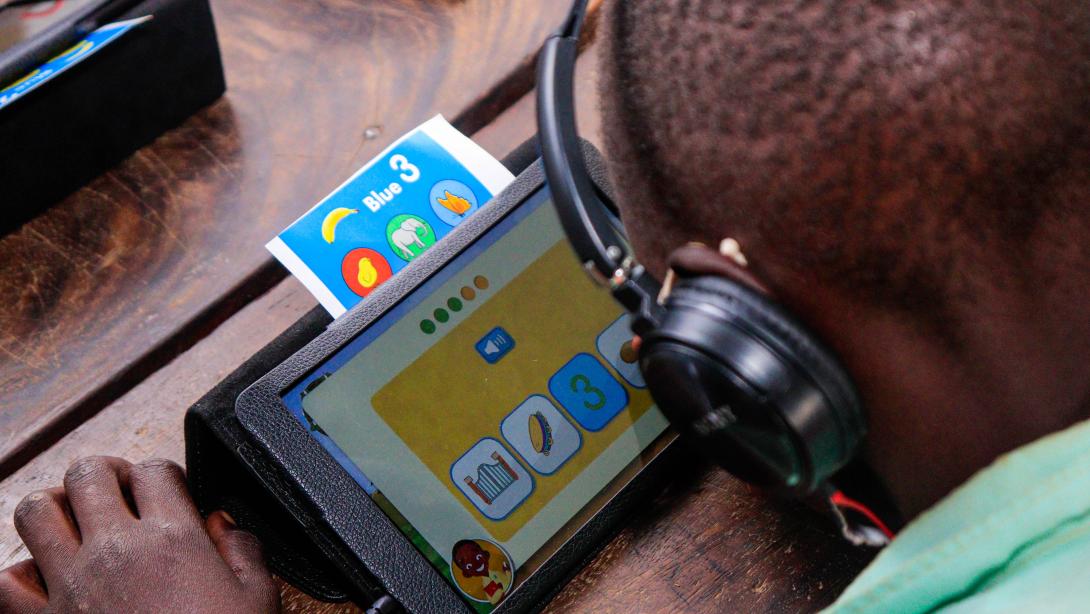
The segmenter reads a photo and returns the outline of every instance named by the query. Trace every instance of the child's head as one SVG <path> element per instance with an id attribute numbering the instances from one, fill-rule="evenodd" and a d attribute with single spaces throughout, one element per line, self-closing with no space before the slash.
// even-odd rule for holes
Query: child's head
<path id="1" fill-rule="evenodd" d="M 936 449 L 933 491 L 945 491 L 1003 450 L 1069 422 L 1087 408 L 1090 324 L 1084 306 L 1090 290 L 1090 9 L 1086 2 L 843 0 L 772 2 L 713 0 L 619 0 L 607 4 L 601 62 L 603 111 L 607 150 L 624 218 L 639 256 L 660 277 L 668 253 L 691 240 L 715 246 L 724 236 L 738 239 L 755 275 L 844 357 L 872 413 L 868 456 L 892 482 L 910 475 L 873 446 L 898 440 Z M 970 451 L 954 450 L 971 434 L 981 442 Z M 922 493 L 902 493 L 902 500 L 935 498 Z M 946 475 L 940 467 L 961 467 Z"/>
<path id="2" fill-rule="evenodd" d="M 864 300 L 936 314 L 949 302 L 973 297 L 977 285 L 1001 269 L 1011 281 L 1031 272 L 1032 247 L 1067 242 L 1072 216 L 1084 227 L 1088 216 L 1085 164 L 1090 147 L 1090 5 L 1083 3 L 857 1 L 773 2 L 706 0 L 646 0 L 613 3 L 606 20 L 612 34 L 604 52 L 604 101 L 608 143 L 621 200 L 639 247 L 654 261 L 688 240 L 715 244 L 726 235 L 736 237 L 763 262 L 792 276 L 815 276 Z"/>

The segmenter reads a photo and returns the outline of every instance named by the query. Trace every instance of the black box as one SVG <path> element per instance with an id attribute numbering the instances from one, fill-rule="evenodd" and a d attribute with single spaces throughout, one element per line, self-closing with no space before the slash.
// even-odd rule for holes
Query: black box
<path id="1" fill-rule="evenodd" d="M 110 168 L 222 95 L 226 86 L 209 0 L 144 0 L 117 20 L 153 15 L 151 19 L 78 64 L 0 110 L 0 235 L 8 232 Z"/>

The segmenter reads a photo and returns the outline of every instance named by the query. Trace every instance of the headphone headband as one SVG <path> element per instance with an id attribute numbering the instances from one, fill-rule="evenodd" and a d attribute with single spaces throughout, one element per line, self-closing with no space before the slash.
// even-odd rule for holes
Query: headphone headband
<path id="1" fill-rule="evenodd" d="M 576 125 L 573 85 L 579 33 L 586 16 L 587 0 L 577 0 L 562 28 L 547 39 L 539 57 L 537 92 L 539 137 L 546 176 L 560 222 L 584 269 L 632 314 L 632 329 L 644 339 L 640 351 L 640 367 L 654 400 L 673 425 L 709 456 L 740 477 L 769 488 L 806 497 L 824 487 L 826 480 L 850 460 L 865 431 L 859 399 L 842 367 L 814 336 L 772 301 L 727 277 L 708 274 L 683 279 L 663 306 L 658 302 L 661 285 L 638 263 L 586 170 Z"/>
<path id="2" fill-rule="evenodd" d="M 585 18 L 587 0 L 576 0 L 570 15 L 560 30 L 547 39 L 540 53 L 537 89 L 537 114 L 543 162 L 552 197 L 563 228 L 585 269 L 595 281 L 609 289 L 620 303 L 634 315 L 634 331 L 641 333 L 653 327 L 661 318 L 661 308 L 656 301 L 660 286 L 633 257 L 625 239 L 615 228 L 602 197 L 595 188 L 585 168 L 576 123 L 573 86 L 579 34 Z"/>

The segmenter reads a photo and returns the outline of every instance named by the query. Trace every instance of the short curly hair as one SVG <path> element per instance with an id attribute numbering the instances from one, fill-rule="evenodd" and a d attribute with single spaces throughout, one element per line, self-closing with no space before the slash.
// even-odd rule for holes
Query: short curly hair
<path id="1" fill-rule="evenodd" d="M 712 244 L 727 235 L 742 238 L 744 247 L 758 245 L 787 270 L 886 306 L 942 317 L 944 304 L 973 297 L 980 270 L 1020 266 L 1002 253 L 1037 238 L 1044 218 L 1063 214 L 1088 219 L 1090 190 L 1068 191 L 1072 177 L 1090 187 L 1086 167 L 1090 154 L 1090 3 L 1079 1 L 917 0 L 615 0 L 606 4 L 600 62 L 603 130 L 624 217 L 638 250 L 662 254 L 692 239 Z"/>

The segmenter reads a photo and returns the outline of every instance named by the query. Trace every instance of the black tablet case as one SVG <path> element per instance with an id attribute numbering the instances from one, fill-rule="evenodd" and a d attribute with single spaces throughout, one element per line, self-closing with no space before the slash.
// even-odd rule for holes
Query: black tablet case
<path id="1" fill-rule="evenodd" d="M 221 96 L 226 86 L 209 0 L 143 0 L 117 20 L 153 15 L 150 19 L 90 57 L 0 110 L 0 221 L 0 235 L 14 229 L 103 172 Z"/>
<path id="2" fill-rule="evenodd" d="M 269 564 L 278 575 L 314 597 L 329 601 L 355 600 L 360 603 L 369 603 L 384 593 L 366 571 L 355 567 L 345 549 L 321 522 L 319 516 L 281 475 L 281 470 L 270 463 L 235 417 L 235 402 L 242 391 L 323 332 L 332 320 L 321 307 L 315 307 L 286 331 L 237 369 L 189 409 L 185 418 L 186 462 L 191 490 L 203 514 L 219 509 L 225 510 L 243 527 L 257 535 L 263 543 Z M 516 176 L 537 159 L 537 142 L 531 139 L 502 161 Z"/>

